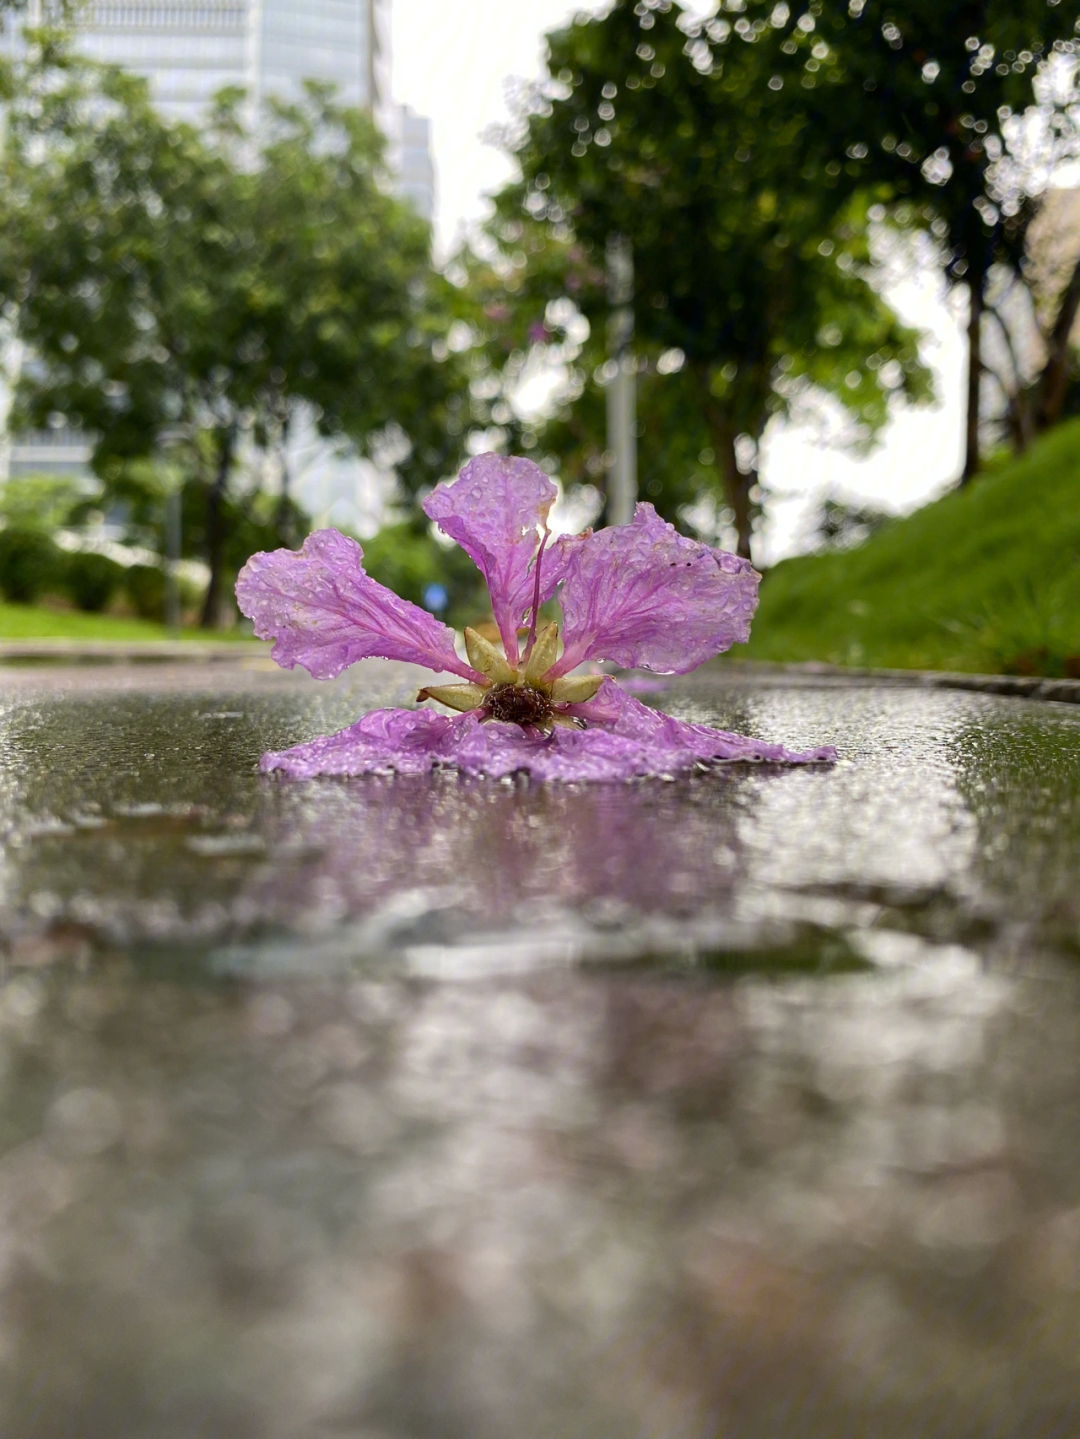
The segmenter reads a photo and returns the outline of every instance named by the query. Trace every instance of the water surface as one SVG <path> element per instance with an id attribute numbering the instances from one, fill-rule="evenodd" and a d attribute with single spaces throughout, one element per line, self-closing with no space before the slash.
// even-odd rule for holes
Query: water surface
<path id="1" fill-rule="evenodd" d="M 968 693 L 695 680 L 654 697 L 673 712 L 797 747 L 836 743 L 842 759 L 833 769 L 723 768 L 673 781 L 582 787 L 383 777 L 292 783 L 256 774 L 257 755 L 350 721 L 361 709 L 408 696 L 414 677 L 390 666 L 362 666 L 329 686 L 253 666 L 0 670 L 0 1432 L 27 1439 L 331 1439 L 551 1439 L 1070 1436 L 1080 1431 L 1080 710 Z"/>

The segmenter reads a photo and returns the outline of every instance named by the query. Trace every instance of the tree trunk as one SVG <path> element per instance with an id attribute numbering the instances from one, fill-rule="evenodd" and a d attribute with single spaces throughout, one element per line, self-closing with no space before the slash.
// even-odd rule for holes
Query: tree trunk
<path id="1" fill-rule="evenodd" d="M 755 474 L 744 475 L 739 469 L 737 462 L 733 426 L 711 405 L 707 413 L 708 422 L 729 505 L 733 512 L 737 538 L 737 554 L 749 559 L 752 531 L 753 507 L 749 492 L 757 480 Z"/>
<path id="2" fill-rule="evenodd" d="M 283 546 L 295 549 L 297 540 L 290 502 L 291 476 L 288 459 L 287 448 L 289 429 L 289 418 L 287 417 L 281 424 L 278 442 L 281 468 L 281 489 L 276 511 L 275 526 Z"/>
<path id="3" fill-rule="evenodd" d="M 973 268 L 969 284 L 970 310 L 968 325 L 968 362 L 966 408 L 965 458 L 961 481 L 962 486 L 968 484 L 977 472 L 980 464 L 979 430 L 982 364 L 981 357 L 981 325 L 983 312 L 985 276 Z"/>
<path id="4" fill-rule="evenodd" d="M 213 629 L 217 627 L 219 616 L 221 575 L 225 537 L 222 510 L 232 463 L 235 437 L 233 429 L 229 428 L 222 434 L 215 477 L 207 497 L 206 528 L 207 561 L 210 572 L 200 623 L 202 629 Z"/>
<path id="5" fill-rule="evenodd" d="M 755 472 L 745 475 L 739 469 L 735 450 L 736 429 L 728 415 L 713 396 L 710 387 L 710 365 L 698 361 L 690 367 L 696 384 L 702 415 L 707 425 L 724 486 L 727 503 L 733 513 L 737 539 L 737 552 L 741 557 L 750 558 L 754 506 L 749 494 L 758 479 Z"/>
<path id="6" fill-rule="evenodd" d="M 1080 306 L 1080 260 L 1078 260 L 1062 297 L 1058 313 L 1048 341 L 1048 359 L 1039 380 L 1035 424 L 1038 431 L 1045 431 L 1060 420 L 1066 394 L 1069 376 L 1070 338 Z"/>
<path id="7" fill-rule="evenodd" d="M 1017 393 L 1008 398 L 1006 419 L 1016 455 L 1024 454 L 1029 447 L 1033 438 L 1031 408 L 1031 396 L 1028 390 L 1021 388 Z"/>

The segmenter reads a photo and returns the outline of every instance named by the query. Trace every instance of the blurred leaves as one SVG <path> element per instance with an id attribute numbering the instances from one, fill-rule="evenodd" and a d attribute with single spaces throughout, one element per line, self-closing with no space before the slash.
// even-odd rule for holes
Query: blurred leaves
<path id="1" fill-rule="evenodd" d="M 414 519 L 385 527 L 372 539 L 364 542 L 364 565 L 367 573 L 402 597 L 426 608 L 440 609 L 440 616 L 458 628 L 490 620 L 490 606 L 486 588 L 474 563 L 458 545 L 448 546 L 435 540 L 426 521 Z M 445 607 L 431 606 L 431 592 L 437 586 L 447 595 Z"/>
<path id="2" fill-rule="evenodd" d="M 276 523 L 279 539 L 298 540 L 285 457 L 288 436 L 301 411 L 325 435 L 346 438 L 360 455 L 381 457 L 390 437 L 399 473 L 411 490 L 433 482 L 456 466 L 462 428 L 450 421 L 464 384 L 456 357 L 445 343 L 451 288 L 430 265 L 427 223 L 390 194 L 381 138 L 367 114 L 337 106 L 327 88 L 312 84 L 298 104 L 272 103 L 257 125 L 241 92 L 223 92 L 205 131 L 162 118 L 153 108 L 144 80 L 75 58 L 53 36 L 40 34 L 15 87 L 4 143 L 0 216 L 0 301 L 32 356 L 16 388 L 14 423 L 38 428 L 61 421 L 84 428 L 94 441 L 93 467 L 115 494 L 147 489 L 148 471 L 133 476 L 132 462 L 168 459 L 202 494 L 201 554 L 212 570 L 204 621 L 213 624 L 227 575 L 237 562 L 240 516 L 263 534 Z M 277 461 L 278 514 L 269 517 L 259 483 L 236 483 L 242 454 L 253 449 Z"/>
<path id="3" fill-rule="evenodd" d="M 866 444 L 884 423 L 893 393 L 916 402 L 930 397 L 929 375 L 918 358 L 918 336 L 899 322 L 871 284 L 870 210 L 881 198 L 872 187 L 829 172 L 831 135 L 807 124 L 806 110 L 772 85 L 775 58 L 770 44 L 737 43 L 727 64 L 705 64 L 682 12 L 665 3 L 631 5 L 621 0 L 601 18 L 582 17 L 549 38 L 551 83 L 521 97 L 521 131 L 510 140 L 523 177 L 500 194 L 490 236 L 498 249 L 490 265 L 506 285 L 505 311 L 486 307 L 492 346 L 513 344 L 508 366 L 524 369 L 523 348 L 577 313 L 587 321 L 587 335 L 570 362 L 558 428 L 542 431 L 574 476 L 603 480 L 604 329 L 607 311 L 603 257 L 608 236 L 621 233 L 633 244 L 636 342 L 643 366 L 639 400 L 644 492 L 671 516 L 703 493 L 729 509 L 743 553 L 748 551 L 757 480 L 757 451 L 768 421 L 828 399 L 849 418 L 849 439 Z"/>
<path id="4" fill-rule="evenodd" d="M 1074 12 L 1039 0 L 914 1 L 898 12 L 883 0 L 727 0 L 707 19 L 666 0 L 616 0 L 602 16 L 581 16 L 551 36 L 548 79 L 516 93 L 516 123 L 503 138 L 521 172 L 498 196 L 487 231 L 442 274 L 430 264 L 428 227 L 392 195 L 381 139 L 370 119 L 313 84 L 301 101 L 254 111 L 242 91 L 223 92 L 202 131 L 157 116 L 142 80 L 73 57 L 62 30 L 32 32 L 28 63 L 6 71 L 7 117 L 0 182 L 0 303 L 30 355 L 16 391 L 15 424 L 80 426 L 90 435 L 107 505 L 123 507 L 133 538 L 161 552 L 164 497 L 182 487 L 186 552 L 209 562 L 208 624 L 248 546 L 298 543 L 308 522 L 290 498 L 289 436 L 308 424 L 397 473 L 403 498 L 415 500 L 475 449 L 496 447 L 530 454 L 590 500 L 605 488 L 609 309 L 603 256 L 612 235 L 628 237 L 634 254 L 640 489 L 665 515 L 702 536 L 747 549 L 765 494 L 758 469 L 761 441 L 774 419 L 813 420 L 849 447 L 871 448 L 895 402 L 922 403 L 932 394 L 917 335 L 883 301 L 883 258 L 903 252 L 981 293 L 987 269 L 1021 274 L 1038 181 L 1076 148 Z M 385 564 L 406 590 L 455 587 L 420 521 L 408 515 L 385 543 Z"/>
<path id="5" fill-rule="evenodd" d="M 87 500 L 87 485 L 69 476 L 44 474 L 9 477 L 0 488 L 0 525 L 35 529 L 52 532 L 71 523 Z"/>

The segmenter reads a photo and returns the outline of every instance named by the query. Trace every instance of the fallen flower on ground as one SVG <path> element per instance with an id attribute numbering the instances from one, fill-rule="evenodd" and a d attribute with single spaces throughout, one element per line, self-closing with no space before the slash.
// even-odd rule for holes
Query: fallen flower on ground
<path id="1" fill-rule="evenodd" d="M 465 629 L 466 660 L 457 655 L 454 630 L 364 574 L 361 545 L 331 529 L 312 533 L 301 548 L 253 555 L 237 579 L 237 600 L 260 638 L 274 640 L 273 658 L 286 669 L 301 665 L 317 679 L 333 678 L 359 659 L 377 657 L 407 661 L 456 679 L 424 687 L 417 697 L 450 710 L 388 709 L 373 711 L 342 731 L 261 758 L 261 768 L 300 778 L 385 771 L 414 774 L 442 766 L 496 778 L 524 771 L 540 780 L 615 780 L 670 773 L 714 761 L 830 762 L 837 756 L 831 747 L 800 752 L 676 719 L 643 705 L 608 675 L 575 672 L 590 660 L 670 674 L 683 674 L 748 637 L 760 579 L 747 559 L 686 539 L 643 502 L 627 526 L 552 539 L 546 521 L 557 492 L 550 478 L 529 460 L 486 454 L 473 459 L 455 482 L 440 484 L 424 502 L 426 514 L 475 561 L 487 583 L 502 649 L 473 629 Z M 563 623 L 539 624 L 540 608 L 558 592 Z"/>

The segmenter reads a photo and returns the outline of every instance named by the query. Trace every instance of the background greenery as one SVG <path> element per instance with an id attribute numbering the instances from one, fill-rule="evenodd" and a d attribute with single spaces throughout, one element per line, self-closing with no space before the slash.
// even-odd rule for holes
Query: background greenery
<path id="1" fill-rule="evenodd" d="M 1022 458 L 993 465 L 976 486 L 956 490 L 904 519 L 890 520 L 856 549 L 786 560 L 768 572 L 747 655 L 756 659 L 1037 674 L 1080 677 L 1080 421 L 1072 420 L 1045 437 Z"/>
<path id="2" fill-rule="evenodd" d="M 1077 558 L 1067 416 L 1080 408 L 1080 372 L 1072 336 L 1080 303 L 1080 256 L 1068 235 L 1038 239 L 1048 176 L 1080 152 L 1076 0 L 909 0 L 725 0 L 705 19 L 668 0 L 616 0 L 601 14 L 579 16 L 549 37 L 548 75 L 517 93 L 515 121 L 502 139 L 520 174 L 496 196 L 491 222 L 442 268 L 432 262 L 429 227 L 393 195 L 382 140 L 369 118 L 313 85 L 298 104 L 269 104 L 254 124 L 241 91 L 223 92 L 201 128 L 160 117 L 142 80 L 78 58 L 63 25 L 31 32 L 25 59 L 0 67 L 6 122 L 0 146 L 0 307 L 9 332 L 27 348 L 13 404 L 14 426 L 81 428 L 92 445 L 94 480 L 80 487 L 49 477 L 9 484 L 0 496 L 0 627 L 133 623 L 163 617 L 167 508 L 177 497 L 189 584 L 185 616 L 210 628 L 235 621 L 230 586 L 252 551 L 299 544 L 314 521 L 297 504 L 288 441 L 305 424 L 393 474 L 397 488 L 382 532 L 364 543 L 372 575 L 458 624 L 483 619 L 486 602 L 470 564 L 434 538 L 419 506 L 426 491 L 483 448 L 533 455 L 602 519 L 611 456 L 606 449 L 611 307 L 605 255 L 615 237 L 633 250 L 640 494 L 686 533 L 752 553 L 770 496 L 757 462 L 767 429 L 783 419 L 819 422 L 848 448 L 871 450 L 895 407 L 933 398 L 919 337 L 887 304 L 885 276 L 908 264 L 932 268 L 969 303 L 965 489 L 903 522 L 822 495 L 813 558 L 786 562 L 768 576 L 751 652 L 772 657 L 1067 670 L 1073 665 Z M 545 375 L 552 401 L 542 413 L 523 408 L 522 384 Z"/>

